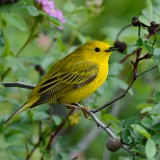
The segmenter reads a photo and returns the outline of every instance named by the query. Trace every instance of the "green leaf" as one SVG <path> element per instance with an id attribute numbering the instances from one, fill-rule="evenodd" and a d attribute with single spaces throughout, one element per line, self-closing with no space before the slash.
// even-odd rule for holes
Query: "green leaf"
<path id="1" fill-rule="evenodd" d="M 62 52 L 65 52 L 66 51 L 66 47 L 63 42 L 61 38 L 57 37 L 56 36 L 57 43 L 58 41 L 58 46 Z"/>
<path id="2" fill-rule="evenodd" d="M 101 116 L 101 119 L 106 122 L 107 122 L 107 123 L 112 121 L 113 122 L 120 123 L 120 120 L 112 115 L 110 114 L 105 114 Z"/>
<path id="3" fill-rule="evenodd" d="M 139 109 L 143 109 L 149 107 L 153 107 L 153 104 L 149 103 L 142 103 L 140 104 L 135 108 Z"/>
<path id="4" fill-rule="evenodd" d="M 10 69 L 11 67 L 13 71 L 16 71 L 20 69 L 22 70 L 26 70 L 25 69 L 24 65 L 15 57 L 13 56 L 7 56 L 5 60 L 6 62 L 5 61 L 6 66 L 10 67 Z"/>
<path id="5" fill-rule="evenodd" d="M 138 17 L 141 22 L 149 26 L 150 24 L 149 20 L 148 19 L 147 20 L 145 16 L 141 15 Z M 144 15 L 145 15 L 144 11 L 142 11 Z"/>
<path id="6" fill-rule="evenodd" d="M 10 50 L 10 44 L 5 29 L 3 30 L 3 33 L 1 33 L 1 43 L 2 43 L 2 46 L 4 46 L 4 47 L 2 47 L 2 53 L 1 53 L 3 56 L 13 55 L 12 51 Z M 4 45 L 5 45 L 5 46 Z"/>
<path id="7" fill-rule="evenodd" d="M 78 40 L 79 39 L 82 44 L 86 42 L 86 35 L 82 34 L 84 33 L 78 32 L 77 35 Z"/>
<path id="8" fill-rule="evenodd" d="M 147 158 L 153 158 L 155 155 L 157 151 L 156 148 L 156 146 L 153 140 L 152 139 L 148 139 L 146 144 L 145 147 L 145 152 L 147 156 Z"/>
<path id="9" fill-rule="evenodd" d="M 128 46 L 127 50 L 127 54 L 132 54 L 133 52 L 134 51 L 138 48 L 137 45 L 130 45 L 132 46 Z"/>
<path id="10" fill-rule="evenodd" d="M 145 117 L 141 120 L 141 124 L 145 127 L 151 129 L 153 120 L 149 117 Z"/>
<path id="11" fill-rule="evenodd" d="M 124 122 L 122 124 L 124 129 L 125 128 L 131 128 L 131 125 L 134 123 L 139 123 L 140 120 L 138 116 L 133 116 L 131 117 L 126 120 L 121 121 Z"/>
<path id="12" fill-rule="evenodd" d="M 4 14 L 3 16 L 6 20 L 8 22 L 16 27 L 22 31 L 26 31 L 28 28 L 26 21 L 20 16 L 16 14 L 12 14 L 14 13 L 10 14 Z"/>
<path id="13" fill-rule="evenodd" d="M 1 151 L 5 149 L 9 146 L 9 143 L 5 141 L 7 140 L 5 139 L 4 135 L 0 135 L 0 149 Z"/>
<path id="14" fill-rule="evenodd" d="M 150 21 L 153 17 L 153 9 L 152 0 L 147 0 L 147 4 L 148 14 L 149 17 L 148 18 Z"/>
<path id="15" fill-rule="evenodd" d="M 152 107 L 145 107 L 147 108 L 143 108 L 141 111 L 142 115 L 144 113 L 146 113 L 152 110 Z"/>
<path id="16" fill-rule="evenodd" d="M 119 85 L 120 88 L 124 90 L 126 90 L 128 88 L 128 84 L 127 84 L 123 81 L 119 79 L 115 78 L 114 77 L 114 82 Z M 133 92 L 131 88 L 130 88 L 128 92 L 132 97 L 133 93 Z"/>
<path id="17" fill-rule="evenodd" d="M 153 55 L 153 57 L 157 64 L 160 71 L 160 49 L 159 48 L 155 48 L 153 52 L 154 57 Z"/>
<path id="18" fill-rule="evenodd" d="M 75 9 L 69 14 L 73 14 L 71 15 L 76 14 L 80 12 L 86 11 L 86 7 L 82 6 L 78 6 L 80 7 L 75 7 Z"/>
<path id="19" fill-rule="evenodd" d="M 0 54 L 1 56 L 4 49 L 6 41 L 3 33 L 1 29 L 0 32 Z"/>
<path id="20" fill-rule="evenodd" d="M 138 40 L 136 42 L 137 46 L 141 47 L 143 45 L 143 41 L 142 38 L 138 38 Z"/>
<path id="21" fill-rule="evenodd" d="M 30 15 L 35 17 L 41 14 L 40 13 L 40 12 L 36 7 L 32 6 L 26 6 L 26 8 L 28 11 Z"/>
<path id="22" fill-rule="evenodd" d="M 122 64 L 118 63 L 113 63 L 110 65 L 109 74 L 113 76 L 119 75 L 122 70 L 123 70 L 124 66 Z"/>
<path id="23" fill-rule="evenodd" d="M 132 124 L 131 127 L 136 131 L 142 135 L 147 138 L 150 138 L 151 136 L 147 131 L 147 130 L 140 125 L 138 124 Z"/>
<path id="24" fill-rule="evenodd" d="M 153 53 L 154 49 L 154 47 L 150 44 L 148 40 L 144 40 L 143 43 L 144 47 L 146 48 L 149 53 Z"/>
<path id="25" fill-rule="evenodd" d="M 158 102 L 160 102 L 160 91 L 159 91 L 157 92 L 156 92 L 153 98 L 155 100 Z"/>
<path id="26" fill-rule="evenodd" d="M 57 19 L 53 17 L 49 16 L 49 15 L 42 11 L 40 11 L 40 14 L 49 20 L 56 26 L 59 27 L 57 26 L 61 26 L 61 22 Z"/>
<path id="27" fill-rule="evenodd" d="M 157 133 L 152 136 L 152 140 L 156 143 L 154 144 L 160 144 L 160 135 L 158 131 Z"/>
<path id="28" fill-rule="evenodd" d="M 53 116 L 52 117 L 55 123 L 55 125 L 58 125 L 56 126 L 60 125 L 61 121 L 62 121 L 61 118 L 55 115 Z"/>
<path id="29" fill-rule="evenodd" d="M 151 114 L 159 115 L 160 113 L 160 103 L 156 105 L 148 112 Z"/>
<path id="30" fill-rule="evenodd" d="M 34 116 L 33 119 L 36 120 L 40 120 L 48 118 L 50 116 L 46 113 L 41 111 L 38 111 L 34 112 Z"/>
<path id="31" fill-rule="evenodd" d="M 152 120 L 153 118 L 152 122 L 153 121 L 151 126 L 154 130 L 159 131 L 160 129 L 160 116 L 152 116 Z"/>

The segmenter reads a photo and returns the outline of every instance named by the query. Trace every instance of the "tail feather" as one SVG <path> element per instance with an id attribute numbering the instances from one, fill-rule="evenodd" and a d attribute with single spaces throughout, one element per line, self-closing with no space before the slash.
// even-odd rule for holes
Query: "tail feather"
<path id="1" fill-rule="evenodd" d="M 24 104 L 20 107 L 7 118 L 4 122 L 4 124 L 6 124 L 12 119 L 19 113 L 29 108 L 30 108 L 30 104 L 26 102 L 25 104 Z"/>

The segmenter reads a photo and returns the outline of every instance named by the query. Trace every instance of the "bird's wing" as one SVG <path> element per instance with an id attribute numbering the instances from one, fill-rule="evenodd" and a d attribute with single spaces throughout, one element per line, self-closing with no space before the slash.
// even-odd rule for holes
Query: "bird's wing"
<path id="1" fill-rule="evenodd" d="M 42 82 L 40 82 L 39 87 L 38 94 L 40 95 L 40 99 L 38 101 L 34 106 L 36 106 L 42 103 L 46 102 L 50 102 L 62 97 L 69 92 L 73 90 L 78 89 L 88 84 L 93 81 L 96 77 L 99 71 L 99 68 L 97 64 L 93 62 L 89 61 L 82 61 L 74 64 L 73 65 L 66 68 L 66 66 L 60 66 L 59 70 L 55 71 L 53 71 L 53 74 L 49 77 L 47 74 L 47 78 L 44 77 Z M 35 94 L 31 95 L 34 96 L 34 95 Z"/>

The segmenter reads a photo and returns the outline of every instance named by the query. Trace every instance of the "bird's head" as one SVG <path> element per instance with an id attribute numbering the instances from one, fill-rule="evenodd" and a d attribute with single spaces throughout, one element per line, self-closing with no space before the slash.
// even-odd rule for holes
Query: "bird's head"
<path id="1" fill-rule="evenodd" d="M 110 56 L 112 51 L 118 50 L 118 48 L 114 47 L 110 47 L 110 45 L 108 43 L 100 41 L 90 41 L 92 42 L 88 42 L 83 45 L 78 49 L 80 49 L 82 54 L 83 54 L 89 58 L 92 59 L 94 58 L 98 60 L 98 59 L 102 61 L 108 60 Z"/>

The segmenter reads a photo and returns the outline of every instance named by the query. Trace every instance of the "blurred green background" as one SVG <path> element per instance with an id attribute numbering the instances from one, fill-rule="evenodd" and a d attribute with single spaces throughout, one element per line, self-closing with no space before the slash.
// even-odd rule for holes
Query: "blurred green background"
<path id="1" fill-rule="evenodd" d="M 26 6 L 35 6 L 35 2 L 31 0 L 28 1 L 20 0 L 16 3 L 11 3 L 0 5 L 1 28 L 0 65 L 0 71 L 1 81 L 6 82 L 13 82 L 20 81 L 29 84 L 37 84 L 41 76 L 34 67 L 39 64 L 45 72 L 57 61 L 64 57 L 80 45 L 88 41 L 93 39 L 105 41 L 113 45 L 116 39 L 118 32 L 125 26 L 132 23 L 132 17 L 139 16 L 143 11 L 150 12 L 150 7 L 151 1 L 140 0 L 124 0 L 120 1 L 114 0 L 62 0 L 64 1 L 55 0 L 56 7 L 62 10 L 66 22 L 63 26 L 63 30 L 59 30 L 54 22 L 48 21 L 47 17 L 35 16 L 33 12 L 33 7 L 30 11 Z M 94 122 L 85 118 L 83 114 L 79 110 L 72 118 L 77 120 L 80 115 L 80 121 L 76 125 L 71 125 L 71 120 L 67 122 L 62 130 L 58 135 L 54 141 L 50 152 L 45 148 L 52 132 L 56 130 L 60 123 L 70 110 L 56 104 L 51 105 L 43 104 L 36 108 L 19 114 L 13 121 L 5 126 L 1 125 L 0 136 L 0 157 L 6 160 L 26 160 L 26 146 L 30 152 L 39 139 L 39 125 L 44 133 L 42 141 L 31 157 L 32 160 L 37 160 L 42 157 L 46 160 L 69 160 L 74 157 L 74 153 L 78 155 L 77 160 L 129 160 L 133 157 L 128 153 L 121 149 L 119 151 L 112 153 L 106 149 L 106 143 L 109 136 L 99 128 L 97 128 Z M 136 117 L 138 115 L 140 118 L 137 123 L 141 123 L 140 120 L 144 115 L 140 113 L 143 108 L 154 105 L 153 100 L 154 95 L 159 91 L 159 83 L 158 85 L 159 75 L 157 69 L 145 74 L 137 80 L 127 96 L 96 115 L 107 124 L 111 123 L 111 127 L 114 133 L 122 136 L 123 126 L 123 122 L 127 119 Z M 132 56 L 123 63 L 118 63 L 127 55 L 116 52 L 111 55 L 110 64 L 109 77 L 103 86 L 95 93 L 81 103 L 92 108 L 96 108 L 100 106 L 105 102 L 114 98 L 123 93 L 130 81 L 132 76 L 132 66 L 130 61 L 135 59 L 135 56 Z M 2 121 L 12 113 L 15 109 L 23 104 L 30 92 L 29 90 L 17 88 L 6 88 L 0 85 L 0 120 Z M 138 29 L 132 26 L 122 33 L 120 40 L 126 42 L 129 47 L 137 42 L 138 36 Z M 144 60 L 139 66 L 139 72 L 145 71 L 155 65 L 155 61 L 152 59 Z M 35 22 L 36 22 L 35 34 L 27 45 L 21 50 L 25 43 L 30 33 Z M 9 51 L 4 54 L 4 47 L 2 43 L 4 39 Z M 147 16 L 147 22 L 154 20 L 154 17 Z M 147 32 L 142 30 L 142 36 Z M 5 74 L 8 68 L 11 68 L 9 72 Z M 139 143 L 143 145 L 139 138 Z M 154 1 L 153 4 L 159 1 Z"/>

